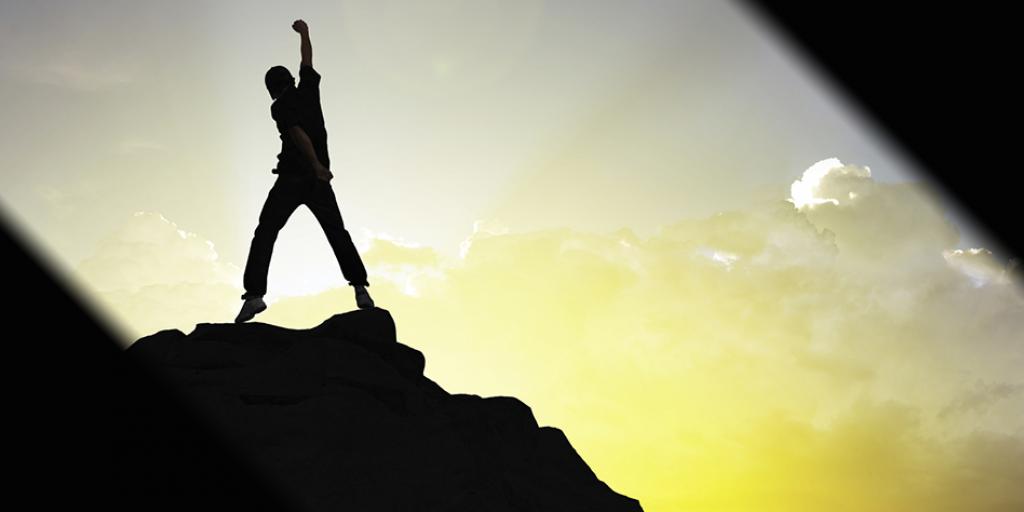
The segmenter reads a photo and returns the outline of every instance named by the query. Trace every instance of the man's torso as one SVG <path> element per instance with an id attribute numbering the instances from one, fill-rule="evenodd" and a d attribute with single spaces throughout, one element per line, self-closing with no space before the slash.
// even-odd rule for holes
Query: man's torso
<path id="1" fill-rule="evenodd" d="M 309 137 L 312 142 L 317 157 L 324 166 L 330 166 L 327 144 L 327 134 L 319 94 L 319 74 L 310 66 L 300 66 L 300 82 L 298 86 L 288 90 L 275 101 L 271 108 L 272 117 L 276 123 L 281 142 L 281 150 L 278 156 L 277 166 L 272 172 L 276 174 L 283 174 L 308 177 L 316 177 L 313 168 L 294 141 L 288 127 L 297 123 Z"/>

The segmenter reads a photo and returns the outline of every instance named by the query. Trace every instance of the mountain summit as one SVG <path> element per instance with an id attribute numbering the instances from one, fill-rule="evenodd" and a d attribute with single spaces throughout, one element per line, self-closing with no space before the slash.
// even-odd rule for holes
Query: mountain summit
<path id="1" fill-rule="evenodd" d="M 334 315 L 313 329 L 295 330 L 257 322 L 241 324 L 199 324 L 189 335 L 170 329 L 139 339 L 124 352 L 147 368 L 213 428 L 287 503 L 287 509 L 307 511 L 642 511 L 638 501 L 616 493 L 596 477 L 558 428 L 539 427 L 529 407 L 514 398 L 451 394 L 423 375 L 425 360 L 421 352 L 397 342 L 394 322 L 388 310 L 373 308 Z M 115 445 L 115 464 L 123 465 L 122 477 L 134 493 L 156 499 L 179 491 L 202 496 L 192 488 L 197 480 L 173 473 L 139 476 L 131 466 L 149 453 L 172 454 L 180 460 L 191 447 L 177 428 L 137 407 L 121 407 L 122 433 Z M 187 471 L 206 471 L 213 480 L 223 477 L 204 463 Z"/>

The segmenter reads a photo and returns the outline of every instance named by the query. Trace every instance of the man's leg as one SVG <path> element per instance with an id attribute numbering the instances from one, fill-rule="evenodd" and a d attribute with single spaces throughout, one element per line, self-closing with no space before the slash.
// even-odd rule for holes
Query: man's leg
<path id="1" fill-rule="evenodd" d="M 241 298 L 262 297 L 266 292 L 268 271 L 274 244 L 280 230 L 301 202 L 302 192 L 298 185 L 279 177 L 269 192 L 259 217 L 259 221 L 252 240 L 243 278 L 243 283 L 246 291 Z"/>
<path id="2" fill-rule="evenodd" d="M 329 182 L 318 180 L 307 204 L 324 231 L 340 266 L 343 276 L 351 286 L 368 286 L 367 272 L 348 231 L 345 229 L 343 221 L 332 186 Z"/>

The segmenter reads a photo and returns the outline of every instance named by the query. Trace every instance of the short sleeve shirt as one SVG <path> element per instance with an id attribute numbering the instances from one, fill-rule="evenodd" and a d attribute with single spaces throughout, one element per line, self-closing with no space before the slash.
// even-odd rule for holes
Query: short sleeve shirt
<path id="1" fill-rule="evenodd" d="M 292 126 L 299 125 L 310 138 L 318 158 L 323 165 L 330 166 L 327 144 L 327 134 L 320 99 L 320 84 L 321 76 L 312 66 L 300 65 L 298 86 L 287 90 L 271 104 L 271 114 L 276 124 L 282 144 L 276 168 L 271 171 L 276 174 L 283 174 L 316 177 L 312 167 L 293 140 L 289 130 Z"/>

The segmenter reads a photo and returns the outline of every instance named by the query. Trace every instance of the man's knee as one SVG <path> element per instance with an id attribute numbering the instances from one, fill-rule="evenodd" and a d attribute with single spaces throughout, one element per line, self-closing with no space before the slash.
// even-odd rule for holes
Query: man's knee
<path id="1" fill-rule="evenodd" d="M 258 224 L 255 231 L 257 236 L 267 236 L 274 237 L 284 226 L 290 216 L 291 212 L 285 209 L 273 208 L 265 208 L 259 217 Z"/>
<path id="2" fill-rule="evenodd" d="M 342 240 L 351 241 L 351 236 L 348 230 L 344 226 L 336 225 L 329 225 L 323 227 L 325 232 L 328 237 L 334 238 Z"/>
<path id="3" fill-rule="evenodd" d="M 254 236 L 258 238 L 276 238 L 279 231 L 283 228 L 283 224 L 272 222 L 266 222 L 260 221 L 255 230 Z"/>

